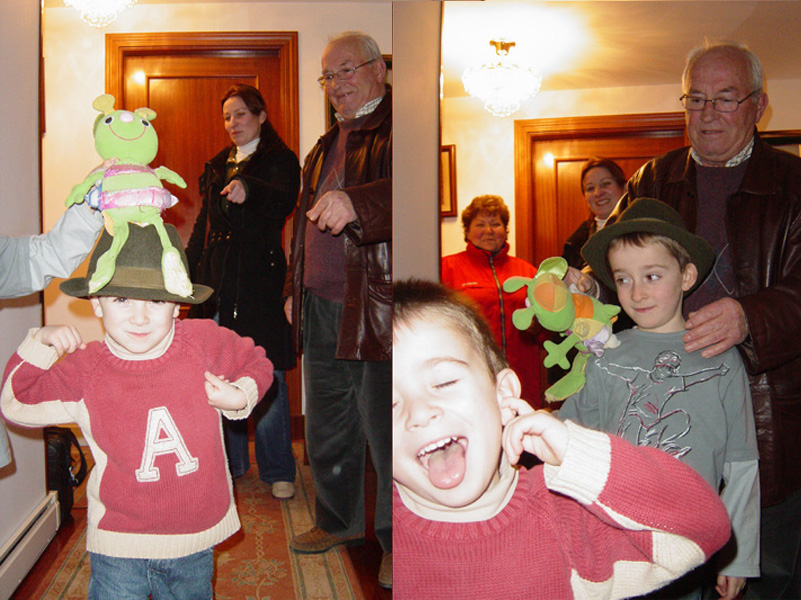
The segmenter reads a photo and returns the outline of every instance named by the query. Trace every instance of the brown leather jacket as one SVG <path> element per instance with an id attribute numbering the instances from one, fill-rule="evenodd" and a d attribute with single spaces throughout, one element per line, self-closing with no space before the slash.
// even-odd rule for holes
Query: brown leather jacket
<path id="1" fill-rule="evenodd" d="M 350 198 L 358 218 L 344 228 L 345 267 L 346 271 L 345 300 L 339 332 L 336 357 L 342 359 L 365 360 L 391 360 L 392 292 L 392 147 L 392 104 L 391 91 L 387 85 L 387 91 L 382 101 L 360 129 L 350 133 L 346 145 L 345 185 L 342 189 Z M 306 157 L 302 174 L 303 185 L 295 215 L 290 264 L 283 296 L 293 298 L 292 314 L 293 340 L 297 353 L 302 351 L 302 319 L 304 239 L 307 220 L 304 215 L 313 202 L 323 162 L 337 135 L 337 127 L 332 127 L 320 139 Z"/>
<path id="2" fill-rule="evenodd" d="M 750 335 L 739 349 L 749 375 L 759 446 L 762 507 L 779 503 L 801 486 L 801 158 L 776 150 L 757 136 L 740 189 L 728 199 L 725 220 L 736 280 L 735 296 L 744 308 Z M 647 163 L 629 180 L 627 192 L 616 211 L 623 211 L 630 198 L 653 197 L 668 203 L 680 213 L 691 232 L 696 229 L 696 171 L 687 147 L 666 154 Z"/>

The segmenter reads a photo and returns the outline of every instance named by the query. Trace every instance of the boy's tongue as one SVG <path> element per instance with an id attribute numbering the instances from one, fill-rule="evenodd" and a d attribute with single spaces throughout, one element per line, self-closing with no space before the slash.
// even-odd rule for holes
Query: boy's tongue
<path id="1" fill-rule="evenodd" d="M 462 445 L 457 442 L 452 442 L 443 448 L 434 452 L 430 455 L 428 463 L 429 479 L 434 486 L 441 489 L 449 489 L 454 487 L 460 483 L 464 476 L 466 467 L 465 454 L 465 450 Z"/>

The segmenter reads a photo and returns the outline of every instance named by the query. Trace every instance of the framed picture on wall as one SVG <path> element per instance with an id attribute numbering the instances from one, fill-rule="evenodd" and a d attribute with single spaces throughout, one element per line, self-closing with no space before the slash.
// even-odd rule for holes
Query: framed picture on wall
<path id="1" fill-rule="evenodd" d="M 335 112 L 332 107 L 328 99 L 328 96 L 324 93 L 326 128 L 329 129 L 336 124 Z M 386 65 L 386 71 L 385 82 L 391 86 L 392 84 L 392 55 L 382 54 L 382 57 Z"/>
<path id="2" fill-rule="evenodd" d="M 456 168 L 455 145 L 443 145 L 441 149 L 440 172 L 440 216 L 444 217 L 457 216 L 456 176 Z"/>
<path id="3" fill-rule="evenodd" d="M 801 130 L 778 130 L 772 131 L 760 132 L 759 137 L 774 147 L 787 151 L 801 157 Z"/>

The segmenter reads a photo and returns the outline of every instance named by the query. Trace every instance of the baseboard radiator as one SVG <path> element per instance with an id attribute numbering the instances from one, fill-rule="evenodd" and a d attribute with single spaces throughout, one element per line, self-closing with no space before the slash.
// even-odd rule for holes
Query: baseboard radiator
<path id="1" fill-rule="evenodd" d="M 0 600 L 8 600 L 39 558 L 55 535 L 59 526 L 59 505 L 55 491 L 49 493 L 33 511 L 30 516 L 19 528 L 11 538 L 0 550 Z"/>

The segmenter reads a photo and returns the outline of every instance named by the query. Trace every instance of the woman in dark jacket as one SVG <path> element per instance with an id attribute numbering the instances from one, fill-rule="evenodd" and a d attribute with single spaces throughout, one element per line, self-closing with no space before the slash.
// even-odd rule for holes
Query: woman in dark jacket
<path id="1" fill-rule="evenodd" d="M 569 266 L 581 269 L 587 265 L 580 253 L 581 249 L 591 236 L 604 226 L 607 219 L 625 190 L 626 179 L 620 166 L 611 159 L 599 157 L 592 157 L 584 164 L 581 173 L 581 188 L 590 212 L 588 219 L 582 222 L 564 244 L 562 256 L 567 260 Z"/>
<path id="2" fill-rule="evenodd" d="M 283 226 L 296 204 L 300 183 L 298 158 L 282 141 L 268 120 L 263 98 L 257 88 L 237 83 L 222 98 L 224 125 L 233 143 L 207 162 L 200 183 L 203 203 L 186 250 L 193 282 L 211 286 L 215 293 L 207 302 L 191 307 L 189 318 L 212 318 L 243 336 L 248 336 L 264 348 L 275 369 L 275 383 L 254 411 L 256 455 L 260 478 L 272 486 L 273 496 L 287 498 L 294 494 L 295 465 L 291 449 L 288 397 L 284 371 L 296 366 L 290 340 L 290 327 L 283 312 L 282 291 L 286 270 L 286 260 L 281 241 Z M 242 476 L 249 468 L 247 421 L 224 421 L 229 464 L 233 478 Z"/>

